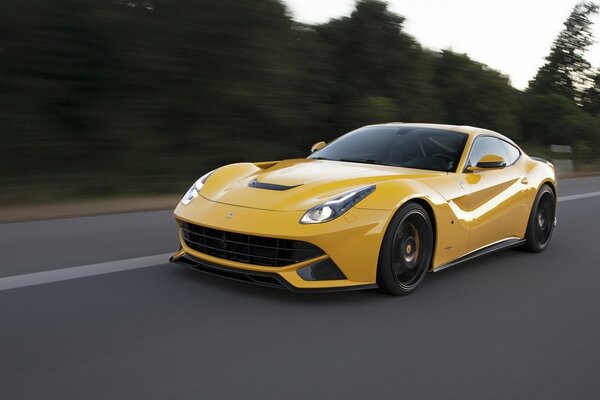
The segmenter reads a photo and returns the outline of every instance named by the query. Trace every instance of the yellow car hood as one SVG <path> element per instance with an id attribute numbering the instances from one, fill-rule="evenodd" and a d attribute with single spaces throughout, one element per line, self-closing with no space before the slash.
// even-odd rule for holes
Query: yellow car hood
<path id="1" fill-rule="evenodd" d="M 442 172 L 336 161 L 305 159 L 296 159 L 278 162 L 260 163 L 245 163 L 233 164 L 220 168 L 211 174 L 205 183 L 200 194 L 209 200 L 221 203 L 252 208 L 280 211 L 293 211 L 306 210 L 344 192 L 368 185 L 394 180 L 411 180 L 435 177 L 447 174 Z"/>

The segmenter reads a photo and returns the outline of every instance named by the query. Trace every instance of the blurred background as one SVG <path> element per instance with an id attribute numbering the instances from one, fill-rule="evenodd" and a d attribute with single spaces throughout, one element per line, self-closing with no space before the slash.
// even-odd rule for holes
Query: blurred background
<path id="1" fill-rule="evenodd" d="M 496 130 L 516 140 L 529 154 L 564 160 L 565 173 L 582 173 L 600 170 L 596 155 L 600 148 L 600 73 L 587 61 L 587 53 L 594 40 L 591 27 L 599 9 L 590 2 L 577 3 L 556 36 L 545 60 L 525 88 L 516 90 L 509 77 L 465 55 L 450 50 L 432 51 L 406 32 L 403 16 L 391 11 L 386 1 L 358 0 L 349 15 L 314 24 L 296 21 L 284 2 L 277 0 L 2 0 L 0 8 L 0 205 L 58 202 L 68 200 L 183 193 L 196 178 L 216 166 L 232 162 L 304 157 L 314 142 L 331 139 L 365 124 L 396 121 L 467 124 Z"/>

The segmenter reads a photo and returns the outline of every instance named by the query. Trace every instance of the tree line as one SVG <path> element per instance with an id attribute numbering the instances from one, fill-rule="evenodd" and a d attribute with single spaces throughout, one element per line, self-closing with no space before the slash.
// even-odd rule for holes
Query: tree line
<path id="1" fill-rule="evenodd" d="M 464 55 L 447 50 L 437 52 L 425 48 L 403 29 L 404 18 L 388 10 L 386 2 L 375 0 L 358 0 L 352 15 L 312 26 L 294 21 L 280 0 L 60 0 L 3 0 L 0 4 L 0 182 L 2 188 L 0 202 L 21 201 L 41 196 L 45 199 L 135 193 L 179 192 L 204 171 L 229 162 L 304 157 L 313 142 L 332 139 L 364 124 L 395 121 L 411 121 L 474 125 L 496 130 L 535 149 L 544 149 L 550 144 L 574 144 L 578 161 L 593 162 L 600 147 L 600 74 L 591 67 L 584 54 L 593 41 L 590 28 L 598 6 L 587 1 L 576 5 L 545 62 L 524 92 L 513 88 L 508 77 Z"/>

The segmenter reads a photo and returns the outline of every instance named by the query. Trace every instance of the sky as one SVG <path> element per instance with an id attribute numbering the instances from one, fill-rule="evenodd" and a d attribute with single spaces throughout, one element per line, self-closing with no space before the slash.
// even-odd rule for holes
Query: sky
<path id="1" fill-rule="evenodd" d="M 456 52 L 468 54 L 472 59 L 485 64 L 509 76 L 514 87 L 523 90 L 534 76 L 548 54 L 554 40 L 563 28 L 563 24 L 579 0 L 418 0 L 387 0 L 390 10 L 405 17 L 404 30 L 413 36 L 425 47 L 435 50 L 450 49 Z M 309 23 L 321 23 L 333 18 L 349 16 L 354 7 L 355 0 L 284 0 L 294 18 L 299 21 Z M 596 67 L 600 66 L 600 44 L 595 44 L 588 54 L 588 60 Z M 600 40 L 600 17 L 596 16 L 593 32 L 596 38 Z"/>

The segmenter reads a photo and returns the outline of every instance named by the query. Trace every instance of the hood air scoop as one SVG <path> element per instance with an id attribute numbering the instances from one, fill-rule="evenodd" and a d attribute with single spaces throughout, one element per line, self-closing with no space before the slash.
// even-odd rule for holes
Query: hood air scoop
<path id="1" fill-rule="evenodd" d="M 285 191 L 296 187 L 301 186 L 301 184 L 292 186 L 288 186 L 284 185 L 274 184 L 259 182 L 255 179 L 248 183 L 249 188 L 250 187 L 269 190 L 280 191 Z"/>

